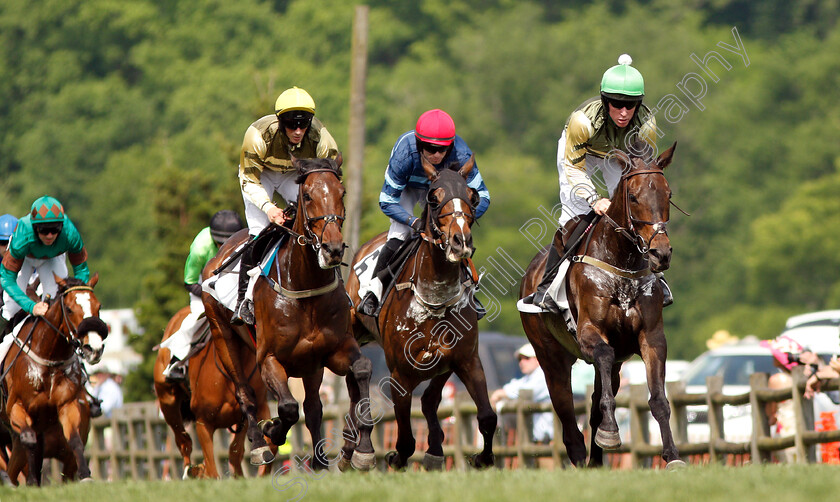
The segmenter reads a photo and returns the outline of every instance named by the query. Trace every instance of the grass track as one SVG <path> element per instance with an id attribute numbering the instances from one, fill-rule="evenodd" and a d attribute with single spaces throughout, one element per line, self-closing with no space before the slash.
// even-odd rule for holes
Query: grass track
<path id="1" fill-rule="evenodd" d="M 174 482 L 127 482 L 80 484 L 46 487 L 41 489 L 0 487 L 0 502 L 34 501 L 43 502 L 124 502 L 207 501 L 268 502 L 289 500 L 318 501 L 421 501 L 489 502 L 500 501 L 526 502 L 547 500 L 582 502 L 735 501 L 783 502 L 835 500 L 840 482 L 840 466 L 820 465 L 800 466 L 766 465 L 731 468 L 715 467 L 692 467 L 676 472 L 653 470 L 619 471 L 586 470 L 580 471 L 511 471 L 426 473 L 422 472 L 392 473 L 373 473 L 325 474 L 319 480 L 303 474 L 277 477 L 274 488 L 270 479 Z"/>

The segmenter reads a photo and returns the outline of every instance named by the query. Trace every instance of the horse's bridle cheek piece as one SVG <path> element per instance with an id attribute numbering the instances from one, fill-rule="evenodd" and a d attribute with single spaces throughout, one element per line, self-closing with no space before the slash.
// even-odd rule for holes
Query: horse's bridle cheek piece
<path id="1" fill-rule="evenodd" d="M 297 242 L 300 245 L 311 244 L 316 253 L 321 248 L 324 234 L 327 226 L 331 223 L 337 224 L 340 231 L 346 216 L 335 214 L 329 214 L 316 217 L 309 217 L 306 208 L 307 206 L 303 196 L 303 189 L 305 182 L 299 184 L 299 193 L 298 198 L 300 210 L 302 214 L 305 235 L 298 235 Z M 312 225 L 316 222 L 324 219 L 325 223 L 319 236 L 312 229 Z M 340 180 L 339 176 L 335 171 L 328 169 L 315 169 L 306 173 L 307 179 L 310 174 L 321 172 L 326 172 L 335 175 Z M 342 244 L 346 248 L 346 243 Z"/>

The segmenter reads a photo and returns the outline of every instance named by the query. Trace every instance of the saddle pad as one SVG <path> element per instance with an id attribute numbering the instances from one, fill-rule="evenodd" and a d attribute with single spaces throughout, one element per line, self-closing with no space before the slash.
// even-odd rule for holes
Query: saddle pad
<path id="1" fill-rule="evenodd" d="M 241 260 L 238 258 L 226 267 L 217 275 L 209 278 L 202 283 L 202 289 L 210 294 L 225 307 L 232 311 L 235 309 L 238 298 L 239 272 Z M 273 245 L 271 251 L 264 257 L 259 266 L 260 274 L 255 274 L 251 276 L 251 280 L 249 284 L 247 297 L 252 298 L 253 285 L 259 275 L 267 275 L 270 265 L 274 262 L 276 254 L 283 241 L 282 239 Z"/>
<path id="2" fill-rule="evenodd" d="M 362 291 L 370 291 L 370 284 L 373 278 L 373 271 L 376 265 L 379 256 L 384 246 L 384 242 L 360 261 L 354 265 L 354 272 L 359 280 L 359 294 L 362 299 L 364 295 Z"/>

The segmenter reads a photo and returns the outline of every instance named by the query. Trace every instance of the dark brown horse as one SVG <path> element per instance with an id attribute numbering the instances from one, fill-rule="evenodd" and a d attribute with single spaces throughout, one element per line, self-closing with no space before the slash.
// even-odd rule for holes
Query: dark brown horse
<path id="1" fill-rule="evenodd" d="M 295 160 L 299 176 L 298 208 L 291 231 L 284 227 L 275 230 L 288 231 L 292 236 L 279 249 L 268 276 L 257 281 L 253 291 L 256 321 L 254 337 L 243 327 L 233 328 L 229 321 L 231 313 L 206 293 L 203 297 L 215 344 L 225 368 L 236 384 L 236 396 L 248 419 L 248 437 L 252 443 L 251 460 L 253 464 L 270 463 L 274 457 L 267 447 L 263 433 L 276 445 L 283 445 L 288 429 L 299 420 L 298 404 L 290 393 L 288 377 L 301 377 L 305 392 L 304 407 L 306 425 L 310 432 L 314 449 L 313 468 L 322 468 L 335 461 L 344 469 L 350 462 L 355 468 L 366 470 L 374 467 L 375 459 L 370 435 L 372 427 L 369 410 L 370 361 L 362 355 L 358 344 L 349 330 L 350 307 L 337 266 L 341 264 L 345 247 L 341 231 L 344 215 L 344 193 L 339 166 L 331 159 Z M 343 436 L 345 440 L 342 455 L 328 462 L 321 430 L 322 408 L 319 393 L 325 367 L 346 378 L 351 405 Z M 256 355 L 262 377 L 268 387 L 278 398 L 278 417 L 264 422 L 262 429 L 257 422 L 255 392 L 247 383 L 247 374 L 239 363 L 241 351 L 253 349 L 255 339 Z M 205 275 L 219 267 L 249 235 L 243 230 L 231 237 L 204 269 Z"/>
<path id="2" fill-rule="evenodd" d="M 648 154 L 637 157 L 620 154 L 615 159 L 623 164 L 623 174 L 614 193 L 609 209 L 584 239 L 568 271 L 567 295 L 577 326 L 577 335 L 571 334 L 561 316 L 553 313 L 521 314 L 523 326 L 545 373 L 553 405 L 563 425 L 563 440 L 572 463 L 579 467 L 587 461 L 584 439 L 576 424 L 571 383 L 571 366 L 579 358 L 594 364 L 596 370 L 590 422 L 593 431 L 589 466 L 600 466 L 603 462 L 603 449 L 616 449 L 621 443 L 615 416 L 615 394 L 619 388 L 621 363 L 637 353 L 645 363 L 650 394 L 649 406 L 661 430 L 664 459 L 670 467 L 682 465 L 669 424 L 670 410 L 664 387 L 667 350 L 662 316 L 663 292 L 655 274 L 670 267 L 671 247 L 667 232 L 671 191 L 663 171 L 672 161 L 675 144 L 653 161 L 651 151 L 638 147 Z M 521 298 L 534 291 L 542 276 L 547 254 L 543 250 L 529 265 L 520 290 Z"/>
<path id="3" fill-rule="evenodd" d="M 229 461 L 235 477 L 243 477 L 242 463 L 246 435 L 245 418 L 236 400 L 233 382 L 224 372 L 213 343 L 207 343 L 198 353 L 191 357 L 188 371 L 189 383 L 169 382 L 162 374 L 170 359 L 169 348 L 160 348 L 154 367 L 154 386 L 164 418 L 172 430 L 184 464 L 184 478 L 220 478 L 215 461 L 213 435 L 217 429 L 229 428 L 233 432 L 229 449 Z M 250 376 L 248 383 L 255 392 L 258 419 L 263 420 L 270 417 L 265 386 L 256 368 L 254 351 L 240 351 L 241 359 L 240 364 L 245 374 Z M 196 466 L 191 464 L 192 440 L 185 428 L 186 421 L 193 421 L 205 460 Z M 190 312 L 190 307 L 184 307 L 171 318 L 164 332 L 163 340 L 167 339 L 180 328 L 182 321 Z M 261 465 L 259 475 L 267 475 L 271 470 Z M 198 330 L 203 330 L 208 328 L 206 321 L 200 321 Z"/>
<path id="4" fill-rule="evenodd" d="M 358 340 L 370 340 L 372 336 L 383 347 L 392 379 L 401 392 L 392 392 L 398 428 L 397 452 L 390 452 L 387 457 L 390 467 L 404 468 L 416 448 L 410 419 L 411 393 L 422 381 L 431 380 L 422 397 L 422 410 L 429 428 L 429 446 L 424 457 L 426 469 L 441 469 L 444 460 L 442 446 L 444 434 L 437 416 L 443 387 L 453 372 L 461 379 L 477 406 L 478 426 L 484 440 L 484 449 L 471 460 L 479 468 L 493 465 L 492 440 L 498 419 L 489 402 L 484 371 L 477 352 L 478 340 L 477 318 L 470 279 L 465 281 L 464 263 L 473 253 L 471 226 L 479 195 L 472 189 L 467 187 L 465 179 L 474 165 L 473 158 L 458 170 L 445 169 L 439 172 L 424 159 L 424 169 L 431 182 L 423 217 L 424 225 L 423 239 L 414 255 L 409 257 L 396 278 L 397 286 L 384 298 L 378 320 L 354 310 L 354 332 Z M 381 234 L 361 247 L 354 259 L 354 266 L 384 242 L 387 234 Z M 354 305 L 358 305 L 359 278 L 353 271 L 348 280 L 348 291 Z"/>
<path id="5" fill-rule="evenodd" d="M 59 289 L 44 317 L 30 317 L 25 320 L 16 339 L 4 361 L 4 368 L 10 368 L 2 381 L 9 395 L 0 416 L 4 423 L 11 428 L 14 439 L 8 474 L 14 483 L 26 463 L 28 468 L 27 485 L 40 484 L 44 456 L 59 458 L 64 464 L 64 480 L 73 480 L 77 474 L 81 480 L 90 479 L 91 473 L 84 455 L 84 449 L 89 429 L 90 410 L 86 392 L 82 358 L 89 364 L 96 364 L 102 356 L 108 326 L 99 318 L 100 304 L 93 291 L 99 276 L 95 274 L 87 284 L 75 278 L 62 279 L 56 278 Z"/>

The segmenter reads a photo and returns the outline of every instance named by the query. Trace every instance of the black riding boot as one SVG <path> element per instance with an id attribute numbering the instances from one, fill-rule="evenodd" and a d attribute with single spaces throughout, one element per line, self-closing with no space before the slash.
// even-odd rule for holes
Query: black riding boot
<path id="1" fill-rule="evenodd" d="M 539 305 L 542 306 L 545 302 L 547 296 L 548 290 L 556 275 L 561 257 L 553 245 L 549 247 L 548 255 L 542 279 L 535 292 L 523 299 L 523 303 Z"/>
<path id="2" fill-rule="evenodd" d="M 658 273 L 657 276 L 659 282 L 663 290 L 663 308 L 673 304 L 674 300 L 672 292 L 664 277 L 663 273 Z"/>
<path id="3" fill-rule="evenodd" d="M 377 259 L 377 263 L 373 271 L 373 277 L 379 280 L 382 288 L 382 293 L 384 293 L 386 285 L 390 282 L 391 276 L 391 271 L 386 269 L 395 253 L 403 245 L 403 240 L 396 238 L 391 238 L 384 245 Z M 363 313 L 370 316 L 376 315 L 379 305 L 379 300 L 373 292 L 369 291 L 361 303 L 360 308 Z"/>
<path id="4" fill-rule="evenodd" d="M 250 277 L 247 273 L 254 266 L 253 251 L 255 241 L 251 240 L 246 247 L 241 255 L 240 262 L 238 290 L 237 304 L 232 317 L 230 321 L 232 325 L 239 326 L 246 324 L 253 325 L 255 321 L 252 301 L 245 299 L 246 294 Z"/>

